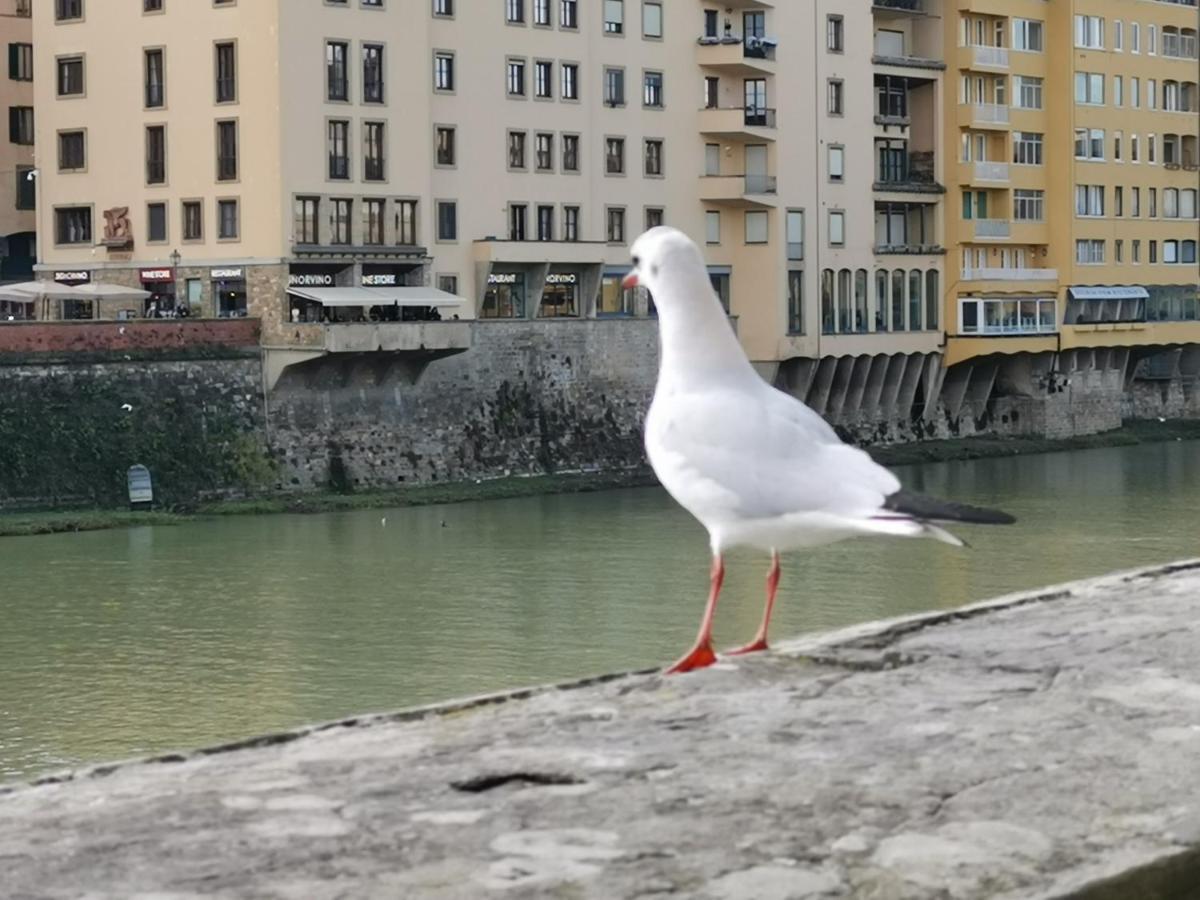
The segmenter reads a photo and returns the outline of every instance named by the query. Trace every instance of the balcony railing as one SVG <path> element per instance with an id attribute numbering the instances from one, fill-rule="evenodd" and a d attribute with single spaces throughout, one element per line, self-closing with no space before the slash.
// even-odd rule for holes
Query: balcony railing
<path id="1" fill-rule="evenodd" d="M 974 122 L 1007 124 L 1009 120 L 1009 106 L 990 103 L 977 103 L 972 105 Z"/>
<path id="2" fill-rule="evenodd" d="M 743 40 L 743 56 L 747 58 L 770 60 L 775 60 L 776 40 L 768 38 L 750 35 Z"/>
<path id="3" fill-rule="evenodd" d="M 1008 48 L 989 46 L 974 46 L 973 51 L 974 65 L 982 67 L 1005 68 L 1009 67 L 1009 59 Z"/>
<path id="4" fill-rule="evenodd" d="M 1017 282 L 1040 281 L 1057 281 L 1058 273 L 1056 269 L 1048 268 L 966 268 L 961 271 L 961 277 L 963 281 L 1012 281 Z"/>
<path id="5" fill-rule="evenodd" d="M 776 186 L 777 180 L 776 176 L 752 174 L 748 174 L 744 176 L 745 180 L 745 194 L 772 194 L 776 193 Z"/>
<path id="6" fill-rule="evenodd" d="M 879 9 L 916 13 L 924 13 L 923 0 L 873 0 L 872 6 Z"/>
<path id="7" fill-rule="evenodd" d="M 747 107 L 743 109 L 744 115 L 744 124 L 748 126 L 757 127 L 776 128 L 776 111 L 774 108 L 758 107 Z"/>
<path id="8" fill-rule="evenodd" d="M 1005 163 L 980 161 L 974 163 L 974 176 L 976 181 L 1003 182 L 1009 182 L 1009 165 Z"/>
<path id="9" fill-rule="evenodd" d="M 1006 238 L 1010 236 L 1011 229 L 1009 220 L 995 219 L 975 219 L 974 224 L 974 233 L 976 238 Z"/>

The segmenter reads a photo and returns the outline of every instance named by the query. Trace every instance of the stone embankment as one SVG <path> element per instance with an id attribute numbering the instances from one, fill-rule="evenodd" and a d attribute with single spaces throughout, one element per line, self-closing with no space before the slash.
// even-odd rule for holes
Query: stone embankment
<path id="1" fill-rule="evenodd" d="M 13 900 L 246 897 L 261 898 L 710 898 L 732 900 L 967 898 L 1110 900 L 1200 898 L 1200 559 L 1005 598 L 965 609 L 856 627 L 678 678 L 638 673 L 342 722 L 191 753 L 64 774 L 0 793 L 0 894 Z"/>

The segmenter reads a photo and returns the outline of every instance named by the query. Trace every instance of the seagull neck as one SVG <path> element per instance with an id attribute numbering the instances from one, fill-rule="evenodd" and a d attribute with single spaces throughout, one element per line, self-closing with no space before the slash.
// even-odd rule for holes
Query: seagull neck
<path id="1" fill-rule="evenodd" d="M 689 306 L 678 304 L 660 304 L 659 311 L 661 346 L 660 378 L 676 373 L 690 375 L 726 377 L 744 370 L 753 372 L 725 312 L 714 296 L 711 303 L 693 303 Z"/>

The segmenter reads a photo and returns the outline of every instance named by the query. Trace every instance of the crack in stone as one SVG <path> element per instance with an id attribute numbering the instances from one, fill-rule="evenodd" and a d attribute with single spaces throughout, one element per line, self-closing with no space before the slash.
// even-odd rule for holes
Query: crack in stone
<path id="1" fill-rule="evenodd" d="M 483 793 L 510 784 L 516 783 L 522 786 L 557 786 L 586 784 L 584 780 L 566 774 L 535 772 L 512 772 L 477 776 L 473 778 L 453 782 L 449 784 L 454 790 L 470 793 Z"/>

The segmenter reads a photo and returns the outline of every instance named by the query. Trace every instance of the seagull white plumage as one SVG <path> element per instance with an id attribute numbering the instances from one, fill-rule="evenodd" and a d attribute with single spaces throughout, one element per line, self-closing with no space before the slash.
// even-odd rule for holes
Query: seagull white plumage
<path id="1" fill-rule="evenodd" d="M 761 548 L 772 554 L 763 620 L 755 640 L 733 653 L 764 650 L 779 577 L 779 551 L 822 545 L 858 535 L 929 536 L 958 545 L 962 542 L 934 524 L 935 520 L 1000 524 L 1014 521 L 1005 513 L 937 500 L 902 490 L 899 480 L 860 449 L 844 444 L 828 423 L 798 399 L 768 385 L 751 366 L 714 293 L 699 248 L 681 231 L 661 225 L 642 234 L 631 246 L 633 268 L 623 281 L 624 287 L 644 286 L 654 298 L 660 326 L 660 367 L 655 393 L 645 423 L 645 443 L 649 461 L 662 484 L 708 531 L 713 559 L 709 599 L 695 646 L 667 671 L 682 672 L 712 664 L 716 658 L 711 639 L 712 619 L 724 574 L 723 551 L 738 545 Z"/>

